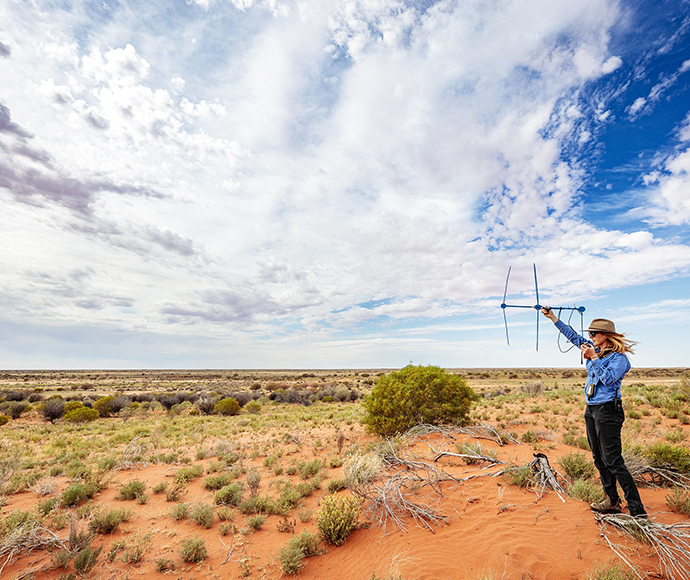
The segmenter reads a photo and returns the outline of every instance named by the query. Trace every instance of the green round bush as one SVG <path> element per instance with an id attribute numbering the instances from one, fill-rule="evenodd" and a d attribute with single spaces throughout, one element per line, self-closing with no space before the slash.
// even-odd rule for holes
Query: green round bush
<path id="1" fill-rule="evenodd" d="M 94 409 L 83 406 L 64 413 L 64 420 L 73 423 L 82 423 L 94 421 L 100 417 L 99 412 Z"/>
<path id="2" fill-rule="evenodd" d="M 10 421 L 10 417 L 9 417 L 5 415 L 0 415 L 0 426 L 4 425 Z"/>
<path id="3" fill-rule="evenodd" d="M 115 413 L 113 405 L 115 398 L 114 396 L 104 396 L 96 401 L 93 405 L 93 408 L 96 409 L 101 417 L 109 417 Z"/>
<path id="4" fill-rule="evenodd" d="M 226 398 L 221 400 L 215 405 L 214 410 L 217 414 L 224 415 L 224 416 L 237 415 L 240 413 L 240 405 L 235 399 L 231 398 Z"/>
<path id="5" fill-rule="evenodd" d="M 385 436 L 402 433 L 418 423 L 433 424 L 466 424 L 469 419 L 469 412 L 472 405 L 479 397 L 466 383 L 464 378 L 451 374 L 436 366 L 419 366 L 409 365 L 398 371 L 381 376 L 369 395 L 365 397 L 363 405 L 366 412 L 364 421 L 369 431 Z"/>

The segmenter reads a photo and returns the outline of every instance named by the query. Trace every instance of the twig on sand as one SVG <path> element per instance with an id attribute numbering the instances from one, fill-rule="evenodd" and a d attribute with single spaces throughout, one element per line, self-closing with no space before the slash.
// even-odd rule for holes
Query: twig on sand
<path id="1" fill-rule="evenodd" d="M 596 514 L 596 518 L 610 547 L 619 555 L 620 550 L 616 550 L 607 535 L 606 528 L 600 524 L 607 524 L 627 534 L 637 540 L 652 546 L 658 555 L 665 577 L 671 580 L 690 580 L 690 523 L 682 522 L 670 525 L 662 524 L 649 519 L 630 516 L 626 514 Z M 633 566 L 625 559 L 626 565 Z"/>
<path id="2" fill-rule="evenodd" d="M 233 535 L 233 540 L 230 544 L 230 546 L 228 546 L 223 542 L 222 538 L 219 537 L 220 541 L 224 546 L 228 548 L 228 553 L 224 561 L 220 564 L 221 566 L 228 562 L 229 561 L 234 549 L 234 537 Z"/>
<path id="3" fill-rule="evenodd" d="M 58 535 L 33 520 L 19 526 L 12 531 L 0 541 L 0 560 L 5 560 L 0 566 L 0 576 L 6 565 L 11 564 L 20 554 L 28 554 L 35 550 L 53 549 L 59 547 L 66 549 L 67 545 L 66 540 L 61 539 Z"/>
<path id="4" fill-rule="evenodd" d="M 146 447 L 144 444 L 136 445 L 135 444 L 141 437 L 141 435 L 136 435 L 123 451 L 121 459 L 115 469 L 118 470 L 130 469 L 147 465 L 147 462 L 137 462 L 133 461 L 134 457 L 143 453 Z"/>

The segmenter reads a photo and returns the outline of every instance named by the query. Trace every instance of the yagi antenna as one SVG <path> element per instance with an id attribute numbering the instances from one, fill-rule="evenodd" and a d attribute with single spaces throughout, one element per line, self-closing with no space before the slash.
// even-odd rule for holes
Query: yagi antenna
<path id="1" fill-rule="evenodd" d="M 509 279 L 512 267 L 509 267 L 505 285 L 503 301 L 501 305 L 503 312 L 507 343 L 510 345 L 506 312 L 507 308 L 536 309 L 536 349 L 538 352 L 539 336 L 539 328 L 540 312 L 543 307 L 539 302 L 539 294 L 537 276 L 536 264 L 533 264 L 536 301 L 535 306 L 527 305 L 507 304 L 506 301 Z M 585 310 L 585 306 L 574 307 L 561 306 L 557 307 L 548 307 L 552 310 L 564 310 L 579 311 L 581 318 L 581 326 L 583 326 L 583 314 Z"/>

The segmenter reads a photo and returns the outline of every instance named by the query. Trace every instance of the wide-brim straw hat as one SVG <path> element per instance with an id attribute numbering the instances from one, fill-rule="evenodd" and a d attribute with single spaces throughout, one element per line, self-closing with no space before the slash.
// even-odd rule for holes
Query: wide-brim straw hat
<path id="1" fill-rule="evenodd" d="M 616 332 L 615 326 L 614 322 L 606 319 L 600 318 L 596 319 L 592 320 L 588 329 L 585 330 L 588 332 L 598 332 L 606 334 L 618 336 L 623 336 Z"/>

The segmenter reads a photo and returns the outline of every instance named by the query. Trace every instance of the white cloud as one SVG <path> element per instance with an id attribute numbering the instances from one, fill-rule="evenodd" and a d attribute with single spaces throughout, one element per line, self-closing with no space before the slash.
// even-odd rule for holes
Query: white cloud
<path id="1" fill-rule="evenodd" d="M 9 310 L 17 313 L 27 292 L 39 318 L 89 321 L 157 332 L 195 327 L 220 338 L 237 330 L 279 337 L 283 326 L 309 342 L 311 333 L 324 338 L 378 319 L 396 323 L 464 315 L 490 295 L 500 295 L 507 264 L 528 268 L 537 254 L 545 285 L 561 296 L 574 283 L 579 296 L 671 275 L 689 262 L 687 247 L 657 240 L 647 232 L 627 233 L 590 226 L 579 204 L 585 168 L 565 151 L 597 143 L 596 125 L 610 116 L 604 96 L 590 110 L 579 96 L 591 82 L 622 67 L 622 58 L 609 55 L 609 31 L 618 18 L 617 5 L 596 0 L 507 2 L 498 7 L 445 1 L 426 6 L 394 0 L 340 0 L 291 3 L 195 0 L 189 22 L 163 21 L 154 35 L 127 9 L 114 7 L 107 23 L 95 23 L 78 11 L 39 18 L 28 4 L 2 10 L 18 31 L 9 57 L 0 58 L 1 72 L 19 80 L 3 97 L 17 131 L 0 134 L 0 160 L 15 176 L 0 196 L 7 215 L 21 214 L 20 224 L 38 235 L 26 248 L 47 257 L 31 271 L 16 268 L 20 254 L 4 257 L 5 287 L 18 288 Z M 659 188 L 662 212 L 687 212 L 672 178 L 685 180 L 686 159 L 679 154 L 647 179 Z M 88 31 L 88 49 L 70 35 L 81 26 Z M 1 234 L 4 240 L 22 238 L 20 225 Z M 65 289 L 55 307 L 50 306 L 55 287 Z M 43 218 L 30 228 L 32 211 Z"/>

